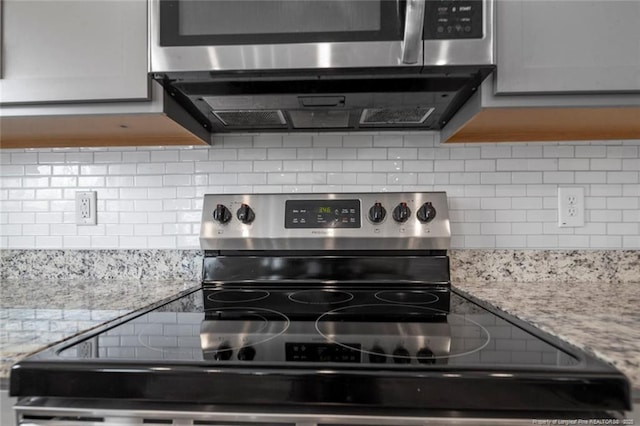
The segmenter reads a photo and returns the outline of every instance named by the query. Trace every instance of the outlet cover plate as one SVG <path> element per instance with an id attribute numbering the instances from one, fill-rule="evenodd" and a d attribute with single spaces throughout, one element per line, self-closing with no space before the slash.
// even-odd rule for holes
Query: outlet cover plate
<path id="1" fill-rule="evenodd" d="M 584 222 L 585 211 L 584 202 L 584 187 L 558 187 L 558 227 L 584 227 Z"/>
<path id="2" fill-rule="evenodd" d="M 76 225 L 97 225 L 97 195 L 96 191 L 76 191 Z"/>

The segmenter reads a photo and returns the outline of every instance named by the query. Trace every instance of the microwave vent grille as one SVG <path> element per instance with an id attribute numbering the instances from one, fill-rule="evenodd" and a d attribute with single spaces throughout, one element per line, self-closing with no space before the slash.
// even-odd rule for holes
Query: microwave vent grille
<path id="1" fill-rule="evenodd" d="M 363 110 L 360 120 L 360 124 L 378 125 L 409 124 L 422 124 L 434 110 L 434 108 L 422 107 L 413 107 L 411 108 L 368 108 Z"/>
<path id="2" fill-rule="evenodd" d="M 234 110 L 232 111 L 213 111 L 214 116 L 220 120 L 225 126 L 231 126 L 236 127 L 243 126 L 247 127 L 262 126 L 282 126 L 287 124 L 283 113 L 279 110 Z"/>

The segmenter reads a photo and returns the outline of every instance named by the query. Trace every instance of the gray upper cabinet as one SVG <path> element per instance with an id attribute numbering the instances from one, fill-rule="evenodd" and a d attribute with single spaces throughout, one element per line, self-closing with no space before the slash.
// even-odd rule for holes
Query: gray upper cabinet
<path id="1" fill-rule="evenodd" d="M 503 0 L 497 2 L 497 59 L 496 94 L 607 92 L 621 92 L 640 91 L 640 0 L 600 0 L 596 1 L 578 0 Z"/>
<path id="2" fill-rule="evenodd" d="M 3 9 L 2 46 L 2 72 L 0 80 L 0 102 L 4 104 L 23 103 L 104 101 L 139 99 L 149 99 L 147 40 L 147 0 L 1 0 Z"/>

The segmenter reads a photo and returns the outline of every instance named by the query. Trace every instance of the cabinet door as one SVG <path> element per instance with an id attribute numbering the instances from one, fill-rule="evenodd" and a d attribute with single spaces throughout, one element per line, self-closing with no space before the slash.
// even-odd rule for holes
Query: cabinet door
<path id="1" fill-rule="evenodd" d="M 614 92 L 640 91 L 640 0 L 503 0 L 497 2 L 497 58 L 496 93 Z"/>
<path id="2" fill-rule="evenodd" d="M 3 0 L 3 70 L 0 82 L 0 103 L 23 103 L 143 99 L 148 98 L 149 87 L 147 73 L 147 2 L 142 0 Z"/>

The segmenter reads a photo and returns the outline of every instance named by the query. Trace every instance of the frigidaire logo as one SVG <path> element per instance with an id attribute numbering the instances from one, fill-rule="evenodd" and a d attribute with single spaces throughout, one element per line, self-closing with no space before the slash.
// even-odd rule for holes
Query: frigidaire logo
<path id="1" fill-rule="evenodd" d="M 326 235 L 329 233 L 326 231 L 311 231 L 312 234 Z"/>

